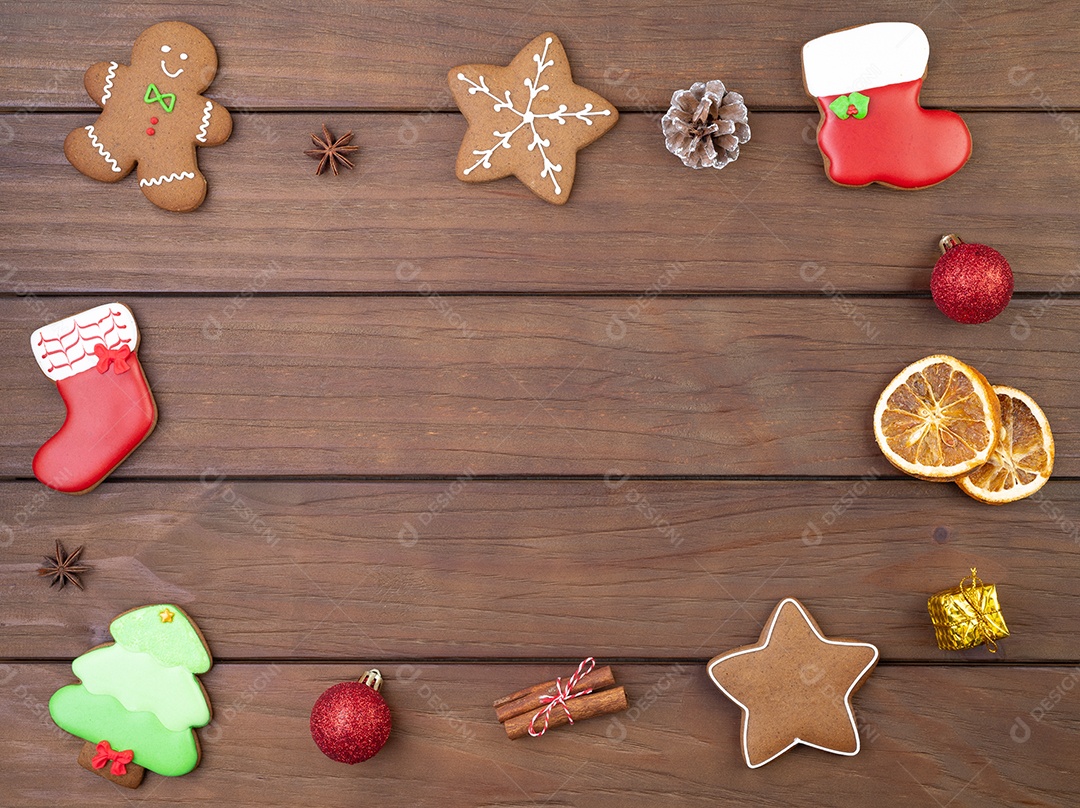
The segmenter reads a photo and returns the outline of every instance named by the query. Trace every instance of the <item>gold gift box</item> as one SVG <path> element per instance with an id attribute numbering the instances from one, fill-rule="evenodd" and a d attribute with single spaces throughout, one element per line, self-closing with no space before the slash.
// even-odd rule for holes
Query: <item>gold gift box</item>
<path id="1" fill-rule="evenodd" d="M 976 575 L 974 567 L 970 576 L 963 579 L 958 587 L 932 595 L 928 601 L 928 609 L 934 626 L 938 646 L 943 650 L 964 650 L 985 643 L 991 652 L 997 652 L 996 639 L 1008 636 L 1009 632 L 1001 613 L 995 586 L 984 584 Z"/>

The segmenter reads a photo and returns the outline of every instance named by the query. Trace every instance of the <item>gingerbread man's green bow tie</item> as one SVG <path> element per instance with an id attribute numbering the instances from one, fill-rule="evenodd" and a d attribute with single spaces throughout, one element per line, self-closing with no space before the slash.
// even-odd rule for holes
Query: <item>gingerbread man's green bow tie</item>
<path id="1" fill-rule="evenodd" d="M 172 93 L 168 93 L 162 94 L 158 89 L 155 84 L 150 83 L 145 94 L 144 101 L 149 104 L 158 102 L 166 113 L 172 113 L 176 100 L 176 95 Z"/>
<path id="2" fill-rule="evenodd" d="M 860 120 L 866 117 L 868 112 L 869 98 L 861 93 L 854 92 L 848 95 L 841 95 L 829 104 L 829 109 L 835 113 L 839 119 L 844 120 L 853 117 Z"/>

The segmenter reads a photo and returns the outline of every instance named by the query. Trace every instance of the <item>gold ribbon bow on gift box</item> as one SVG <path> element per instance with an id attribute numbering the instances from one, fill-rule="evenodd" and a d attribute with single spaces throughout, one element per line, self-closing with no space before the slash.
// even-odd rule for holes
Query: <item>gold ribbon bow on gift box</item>
<path id="1" fill-rule="evenodd" d="M 1009 632 L 1001 613 L 995 586 L 985 584 L 977 577 L 976 568 L 971 568 L 971 575 L 962 579 L 958 587 L 934 595 L 928 599 L 928 609 L 934 626 L 938 646 L 943 650 L 964 650 L 985 643 L 992 654 L 997 650 L 996 639 L 1008 636 Z"/>

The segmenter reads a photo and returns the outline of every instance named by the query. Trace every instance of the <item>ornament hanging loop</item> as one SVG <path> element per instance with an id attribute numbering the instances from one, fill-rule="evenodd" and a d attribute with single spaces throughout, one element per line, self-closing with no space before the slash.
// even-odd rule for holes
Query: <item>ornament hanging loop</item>
<path id="1" fill-rule="evenodd" d="M 364 674 L 358 681 L 360 683 L 369 686 L 375 691 L 379 691 L 383 683 L 383 678 L 380 671 L 377 669 L 371 669 Z"/>
<path id="2" fill-rule="evenodd" d="M 948 234 L 943 236 L 942 236 L 938 243 L 939 248 L 943 256 L 948 250 L 965 243 L 956 234 Z"/>

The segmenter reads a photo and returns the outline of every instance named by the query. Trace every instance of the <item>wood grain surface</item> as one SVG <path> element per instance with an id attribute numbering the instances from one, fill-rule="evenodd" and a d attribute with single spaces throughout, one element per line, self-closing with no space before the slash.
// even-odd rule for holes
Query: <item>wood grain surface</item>
<path id="1" fill-rule="evenodd" d="M 968 662 L 1066 662 L 1076 657 L 1075 625 L 1080 618 L 1080 581 L 1067 563 L 1080 547 L 1080 483 L 1051 482 L 1038 497 L 1007 507 L 989 508 L 968 498 L 953 485 L 878 480 L 872 471 L 865 479 L 809 482 L 648 482 L 611 475 L 608 480 L 495 482 L 470 479 L 430 482 L 255 482 L 215 476 L 191 483 L 112 483 L 93 499 L 44 494 L 35 482 L 0 485 L 1 540 L 9 544 L 0 573 L 0 611 L 5 617 L 5 647 L 16 658 L 67 658 L 108 639 L 107 625 L 116 612 L 165 597 L 195 614 L 218 659 L 584 658 L 709 658 L 757 633 L 777 601 L 791 594 L 803 599 L 827 632 L 876 643 L 887 661 Z M 936 649 L 926 609 L 926 595 L 955 586 L 972 565 L 998 586 L 1011 635 L 996 656 L 980 650 L 949 655 Z M 85 543 L 89 593 L 51 591 L 32 575 L 42 552 L 60 538 L 69 548 Z"/>
<path id="2" fill-rule="evenodd" d="M 0 110 L 91 108 L 80 81 L 84 68 L 104 58 L 125 60 L 137 35 L 153 22 L 176 18 L 201 27 L 218 46 L 220 70 L 212 96 L 252 110 L 453 110 L 445 79 L 448 68 L 465 63 L 507 63 L 524 44 L 543 31 L 553 30 L 566 45 L 576 81 L 603 94 L 621 109 L 665 109 L 673 91 L 717 72 L 747 97 L 751 109 L 814 109 L 801 84 L 800 46 L 810 39 L 841 28 L 881 20 L 903 20 L 921 24 L 931 43 L 929 75 L 923 97 L 929 107 L 1039 109 L 1044 99 L 1062 109 L 1079 107 L 1076 29 L 1080 26 L 1080 8 L 1071 3 L 1034 0 L 989 3 L 978 0 L 825 0 L 811 6 L 792 0 L 758 4 L 680 0 L 659 5 L 649 0 L 528 0 L 493 0 L 465 5 L 444 0 L 399 0 L 393 3 L 360 3 L 353 0 L 326 0 L 316 7 L 272 0 L 253 5 L 176 0 L 119 7 L 104 0 L 39 0 L 12 6 L 3 35 L 2 67 L 6 71 Z"/>
<path id="3" fill-rule="evenodd" d="M 443 665 L 405 661 L 380 668 L 390 678 L 382 690 L 393 712 L 394 727 L 388 744 L 373 760 L 351 767 L 325 760 L 308 737 L 308 706 L 326 686 L 356 676 L 355 665 L 220 664 L 202 678 L 216 699 L 214 723 L 201 731 L 203 759 L 197 771 L 177 779 L 152 775 L 127 799 L 169 806 L 221 802 L 223 796 L 262 806 L 355 806 L 361 793 L 365 804 L 553 806 L 778 805 L 817 808 L 823 805 L 1018 805 L 1052 808 L 1069 804 L 1074 794 L 1067 772 L 1075 770 L 1075 715 L 1063 706 L 1040 714 L 1039 701 L 1080 677 L 1077 667 L 880 666 L 854 697 L 865 748 L 856 758 L 822 757 L 825 753 L 801 747 L 760 770 L 749 770 L 740 758 L 737 729 L 740 711 L 709 682 L 702 664 L 620 665 L 617 672 L 637 710 L 560 729 L 541 739 L 508 740 L 491 713 L 491 700 L 509 685 L 539 681 L 564 672 L 565 665 Z M 42 713 L 50 693 L 73 679 L 62 664 L 10 664 L 0 668 L 0 683 L 9 706 L 4 742 L 7 768 L 25 773 L 46 758 L 55 769 L 49 778 L 22 776 L 5 783 L 5 796 L 17 805 L 67 803 L 76 787 L 80 806 L 125 805 L 116 789 L 74 765 L 80 742 L 57 729 Z"/>
<path id="4" fill-rule="evenodd" d="M 7 125 L 14 141 L 0 164 L 0 292 L 28 294 L 123 292 L 383 292 L 404 295 L 475 292 L 652 294 L 764 292 L 821 296 L 838 292 L 927 294 L 940 236 L 956 231 L 964 240 L 994 244 L 1014 267 L 1017 292 L 1034 297 L 1080 291 L 1080 232 L 1071 195 L 1080 181 L 1076 139 L 1060 118 L 1038 113 L 964 113 L 976 144 L 970 163 L 946 183 L 917 193 L 842 188 L 827 182 L 814 138 L 817 113 L 751 113 L 753 137 L 737 163 L 722 172 L 686 170 L 665 148 L 657 117 L 633 113 L 580 155 L 574 189 L 566 208 L 544 204 L 516 179 L 466 186 L 454 177 L 454 161 L 465 128 L 460 114 L 238 114 L 233 138 L 222 147 L 200 150 L 199 160 L 211 183 L 208 200 L 193 216 L 172 216 L 145 203 L 132 178 L 110 186 L 83 177 L 65 161 L 61 146 L 69 131 L 94 120 L 87 113 L 0 116 L 0 138 Z M 354 129 L 358 170 L 335 177 L 313 175 L 317 163 L 301 153 L 325 120 L 336 135 Z M 56 188 L 67 190 L 60 227 L 40 221 L 40 211 L 56 205 Z M 156 233 L 163 227 L 169 238 L 117 238 L 118 233 Z"/>
<path id="5" fill-rule="evenodd" d="M 983 328 L 959 328 L 926 300 L 859 299 L 848 313 L 836 298 L 659 298 L 642 303 L 626 298 L 360 297 L 126 298 L 141 326 L 143 363 L 161 410 L 160 426 L 116 475 L 425 475 L 497 474 L 602 475 L 614 468 L 633 475 L 861 475 L 888 467 L 872 438 L 871 413 L 880 391 L 906 364 L 932 353 L 951 352 L 981 370 L 993 382 L 1025 389 L 1048 412 L 1058 443 L 1056 473 L 1080 475 L 1074 437 L 1080 430 L 1080 401 L 1061 380 L 1075 370 L 1072 336 L 1080 325 L 1078 301 L 1058 301 L 1022 341 L 1010 323 L 1012 311 Z M 27 353 L 0 354 L 0 371 L 9 387 L 0 409 L 8 424 L 0 470 L 12 476 L 27 476 L 33 454 L 61 423 L 63 403 Z M 87 309 L 94 300 L 0 300 L 0 338 L 15 346 L 45 320 L 35 304 L 60 314 Z"/>
<path id="6" fill-rule="evenodd" d="M 284 3 L 0 1 L 0 507 L 0 806 L 108 805 L 353 806 L 659 806 L 1074 806 L 1080 732 L 1080 407 L 1076 394 L 1080 298 L 1076 196 L 1080 181 L 1080 6 L 1043 0 L 779 3 L 529 0 Z M 129 795 L 76 765 L 80 742 L 51 724 L 45 704 L 71 677 L 70 660 L 103 641 L 120 611 L 160 600 L 183 605 L 204 632 L 218 664 L 202 678 L 215 709 L 198 770 L 178 779 L 153 775 Z M 975 140 L 972 160 L 945 184 L 915 193 L 837 188 L 826 179 L 813 135 L 819 116 L 801 84 L 799 46 L 821 33 L 876 20 L 911 20 L 925 29 L 932 49 L 922 102 L 962 112 Z M 221 70 L 208 95 L 232 109 L 236 131 L 228 144 L 199 153 L 211 190 L 199 212 L 171 215 L 145 202 L 132 179 L 110 187 L 78 175 L 61 153 L 66 133 L 94 120 L 81 75 L 95 61 L 126 58 L 139 31 L 166 18 L 195 23 L 217 43 Z M 977 504 L 954 486 L 904 479 L 880 456 L 869 429 L 872 406 L 884 384 L 909 361 L 945 351 L 1030 394 L 1047 410 L 1058 446 L 1054 480 L 1034 498 L 998 508 Z M 582 154 L 569 205 L 546 206 L 515 180 L 465 186 L 452 173 L 464 126 L 444 82 L 452 65 L 506 61 L 544 29 L 562 37 L 577 80 L 619 106 L 620 124 Z M 755 771 L 739 755 L 739 711 L 706 678 L 707 658 L 755 640 L 777 600 L 799 596 L 828 634 L 877 643 L 883 661 L 854 699 L 864 750 L 852 759 L 800 748 Z M 31 457 L 63 420 L 63 402 L 33 361 L 27 337 L 38 326 L 115 298 L 133 308 L 143 337 L 139 353 L 161 412 L 156 432 L 102 486 L 83 498 L 53 493 L 32 478 Z M 664 149 L 658 123 L 673 90 L 717 76 L 747 97 L 754 138 L 724 172 L 689 171 Z M 587 654 L 612 667 L 631 710 L 511 743 L 495 718 L 492 701 L 523 686 L 569 675 Z M 939 315 L 927 293 L 938 238 L 948 232 L 1001 249 L 1015 269 L 1017 294 L 1003 316 L 981 327 L 960 326 Z M 395 728 L 377 758 L 352 768 L 324 759 L 309 738 L 308 713 L 319 692 L 379 665 Z M 972 566 L 997 586 L 1011 634 L 997 652 L 937 650 L 925 598 L 956 583 Z M 357 171 L 318 178 L 303 150 L 322 123 L 360 144 Z M 56 541 L 86 546 L 86 591 L 50 589 L 34 572 Z"/>

